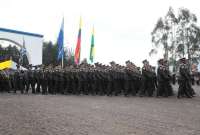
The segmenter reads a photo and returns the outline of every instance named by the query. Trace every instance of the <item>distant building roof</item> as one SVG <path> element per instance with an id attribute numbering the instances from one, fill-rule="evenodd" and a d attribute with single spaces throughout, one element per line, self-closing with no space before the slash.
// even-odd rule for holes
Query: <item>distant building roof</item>
<path id="1" fill-rule="evenodd" d="M 4 28 L 0 28 L 0 31 L 13 33 L 18 34 L 20 34 L 30 36 L 38 37 L 43 38 L 43 35 L 34 33 L 27 32 L 21 31 L 10 29 Z"/>

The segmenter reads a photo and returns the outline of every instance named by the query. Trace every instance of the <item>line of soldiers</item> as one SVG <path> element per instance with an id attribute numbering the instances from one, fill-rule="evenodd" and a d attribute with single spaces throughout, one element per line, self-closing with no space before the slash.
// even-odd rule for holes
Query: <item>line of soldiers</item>
<path id="1" fill-rule="evenodd" d="M 155 95 L 157 97 L 161 96 L 165 97 L 172 96 L 173 92 L 171 84 L 171 80 L 172 78 L 169 71 L 168 62 L 162 59 L 158 61 L 158 67 L 156 75 L 155 67 L 152 67 L 147 60 L 142 61 L 144 65 L 141 72 L 139 67 L 135 66 L 135 64 L 129 61 L 126 61 L 126 66 L 122 66 L 114 62 L 110 62 L 110 66 L 104 65 L 100 63 L 95 63 L 95 65 L 84 63 L 75 66 L 71 65 L 63 69 L 59 68 L 39 68 L 35 67 L 33 71 L 31 66 L 28 70 L 20 70 L 18 65 L 17 70 L 0 71 L 0 91 L 5 91 L 10 92 L 11 90 L 15 92 L 19 91 L 22 93 L 27 93 L 31 90 L 33 94 L 37 93 L 48 94 L 73 94 L 78 95 L 82 94 L 87 95 L 105 95 L 109 96 L 116 95 L 133 96 L 137 95 L 142 96 L 147 96 L 151 97 Z M 194 91 L 191 86 L 190 79 L 183 80 L 182 70 L 183 66 L 181 66 L 180 69 L 179 86 L 179 90 L 178 97 L 186 96 L 191 97 L 195 95 Z M 188 78 L 190 74 L 185 69 L 183 73 L 187 72 Z M 187 86 L 183 85 L 187 82 Z M 187 93 L 184 91 L 191 91 Z"/>

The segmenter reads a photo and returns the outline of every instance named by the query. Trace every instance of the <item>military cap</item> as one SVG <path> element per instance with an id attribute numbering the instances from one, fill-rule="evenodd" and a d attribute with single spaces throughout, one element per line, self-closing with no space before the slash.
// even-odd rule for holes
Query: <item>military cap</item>
<path id="1" fill-rule="evenodd" d="M 142 61 L 143 65 L 145 63 L 148 63 L 148 60 L 146 59 Z"/>
<path id="2" fill-rule="evenodd" d="M 99 65 L 99 62 L 95 62 L 97 63 L 94 63 L 94 65 Z"/>
<path id="3" fill-rule="evenodd" d="M 128 60 L 125 62 L 126 64 L 130 63 L 130 60 Z"/>
<path id="4" fill-rule="evenodd" d="M 158 62 L 159 64 L 163 64 L 164 63 L 164 59 L 159 59 Z"/>
<path id="5" fill-rule="evenodd" d="M 183 58 L 179 59 L 179 61 L 183 63 L 186 62 L 186 58 Z"/>
<path id="6" fill-rule="evenodd" d="M 110 64 L 115 64 L 115 62 L 113 61 L 111 61 Z"/>
<path id="7" fill-rule="evenodd" d="M 164 58 L 164 63 L 167 63 L 169 61 L 165 59 Z"/>

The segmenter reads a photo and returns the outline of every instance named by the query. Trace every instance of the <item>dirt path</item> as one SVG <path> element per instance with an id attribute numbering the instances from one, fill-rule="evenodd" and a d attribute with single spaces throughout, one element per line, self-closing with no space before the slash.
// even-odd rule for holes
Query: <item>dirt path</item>
<path id="1" fill-rule="evenodd" d="M 176 97 L 164 98 L 130 97 L 126 98 L 121 96 L 117 97 L 95 96 L 75 96 L 53 95 L 38 95 L 4 94 L 0 93 L 0 135 L 200 135 L 200 99 L 199 95 L 200 87 L 195 87 L 198 94 L 195 98 L 191 99 L 184 98 L 182 99 L 177 99 Z"/>

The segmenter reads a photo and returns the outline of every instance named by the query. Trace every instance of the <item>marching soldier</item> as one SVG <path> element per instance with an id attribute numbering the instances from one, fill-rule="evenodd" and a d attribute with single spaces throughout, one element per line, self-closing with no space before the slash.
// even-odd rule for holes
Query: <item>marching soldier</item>
<path id="1" fill-rule="evenodd" d="M 142 81 L 143 85 L 142 83 L 142 88 L 140 92 L 140 96 L 145 96 L 147 93 L 150 97 L 150 92 L 149 87 L 151 79 L 150 66 L 148 61 L 146 60 L 143 61 L 142 76 Z"/>
<path id="2" fill-rule="evenodd" d="M 166 68 L 164 64 L 164 59 L 160 59 L 158 62 L 157 76 L 158 82 L 158 86 L 156 96 L 159 97 L 159 96 L 168 97 L 169 95 L 167 82 L 171 79 L 169 77 L 166 73 L 168 72 L 166 72 Z"/>
<path id="3" fill-rule="evenodd" d="M 34 73 L 35 71 L 36 80 L 37 82 L 36 93 L 40 93 L 41 91 L 40 92 L 41 83 L 42 79 L 41 81 L 41 70 L 39 68 L 38 70 L 36 66 Z"/>
<path id="4" fill-rule="evenodd" d="M 2 70 L 4 78 L 4 90 L 9 93 L 11 88 L 10 75 L 8 70 Z"/>
<path id="5" fill-rule="evenodd" d="M 29 78 L 29 85 L 31 86 L 32 92 L 34 95 L 36 91 L 35 90 L 36 78 L 35 73 L 32 69 L 32 65 L 28 71 L 29 76 L 28 74 Z"/>
<path id="6" fill-rule="evenodd" d="M 42 92 L 43 96 L 45 94 L 47 94 L 48 82 L 47 72 L 48 73 L 43 67 L 43 70 L 41 72 L 41 80 Z"/>
<path id="7" fill-rule="evenodd" d="M 20 68 L 19 70 L 20 66 L 18 64 L 17 66 L 17 70 L 15 70 L 14 75 L 14 92 L 15 94 L 17 90 L 20 90 L 20 80 L 19 82 L 20 78 L 19 80 Z"/>
<path id="8" fill-rule="evenodd" d="M 130 61 L 126 61 L 126 67 L 125 71 L 126 73 L 124 79 L 125 77 L 124 95 L 127 96 L 131 94 L 135 95 L 135 92 L 133 92 L 134 90 L 134 85 L 132 81 L 133 79 L 132 73 L 133 74 L 131 67 L 131 65 Z"/>
<path id="9" fill-rule="evenodd" d="M 29 73 L 27 72 L 30 72 L 26 70 L 25 72 L 24 70 L 24 84 L 26 93 L 28 93 L 29 88 L 30 84 L 29 78 L 30 80 Z M 29 70 L 29 69 L 28 68 L 28 70 Z"/>
<path id="10" fill-rule="evenodd" d="M 19 77 L 19 88 L 21 92 L 22 95 L 24 92 L 25 86 L 25 82 L 24 84 L 25 80 L 24 75 L 24 71 L 22 70 L 20 70 Z"/>
<path id="11" fill-rule="evenodd" d="M 179 60 L 180 64 L 179 73 L 179 82 L 178 95 L 177 97 L 179 98 L 185 96 L 189 98 L 192 98 L 193 94 L 192 91 L 193 91 L 190 84 L 191 79 L 188 68 L 187 66 L 188 66 L 185 58 L 183 58 Z"/>
<path id="12" fill-rule="evenodd" d="M 152 97 L 154 92 L 155 92 L 155 91 L 157 87 L 157 77 L 155 71 L 155 67 L 150 66 L 151 73 L 150 71 L 151 78 L 149 82 L 149 89 L 148 96 Z"/>
<path id="13" fill-rule="evenodd" d="M 166 80 L 166 85 L 168 92 L 168 96 L 172 96 L 173 94 L 173 89 L 171 85 L 171 82 L 172 78 L 170 74 L 168 62 L 167 60 L 164 60 L 164 68 L 165 66 L 164 70 L 165 68 L 165 73 L 168 77 L 169 79 Z"/>

